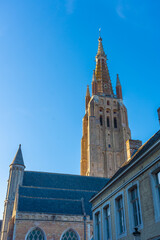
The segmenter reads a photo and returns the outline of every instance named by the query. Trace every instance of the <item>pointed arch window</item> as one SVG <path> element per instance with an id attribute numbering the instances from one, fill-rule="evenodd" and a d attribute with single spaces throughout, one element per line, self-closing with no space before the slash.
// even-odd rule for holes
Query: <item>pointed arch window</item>
<path id="1" fill-rule="evenodd" d="M 117 119 L 118 118 L 114 117 L 114 128 L 117 128 Z"/>
<path id="2" fill-rule="evenodd" d="M 110 120 L 108 115 L 107 118 L 107 127 L 110 127 Z"/>
<path id="3" fill-rule="evenodd" d="M 31 231 L 29 233 L 26 239 L 27 240 L 45 240 L 45 237 L 43 231 L 39 228 L 37 227 L 35 228 Z"/>
<path id="4" fill-rule="evenodd" d="M 79 239 L 77 234 L 74 230 L 70 229 L 66 231 L 63 235 L 61 239 L 62 240 L 78 240 Z"/>
<path id="5" fill-rule="evenodd" d="M 100 116 L 100 124 L 102 127 L 103 123 L 103 118 L 101 114 Z"/>

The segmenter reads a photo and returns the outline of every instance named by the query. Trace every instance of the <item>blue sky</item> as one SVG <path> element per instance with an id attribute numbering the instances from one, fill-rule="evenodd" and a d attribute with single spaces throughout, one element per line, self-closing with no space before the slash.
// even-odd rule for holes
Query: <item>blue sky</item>
<path id="1" fill-rule="evenodd" d="M 159 91 L 160 87 L 160 59 L 160 17 L 159 13 L 160 1 L 154 0 L 112 0 L 87 1 L 81 0 L 23 0 L 6 1 L 0 0 L 0 7 L 0 167 L 0 218 L 2 218 L 3 206 L 5 197 L 10 164 L 21 142 L 25 165 L 27 170 L 80 174 L 80 142 L 82 134 L 82 120 L 85 110 L 85 96 L 87 83 L 91 86 L 92 72 L 95 67 L 95 59 L 98 43 L 98 28 L 102 29 L 101 33 L 104 48 L 108 58 L 108 65 L 114 89 L 116 80 L 116 74 L 119 73 L 125 104 L 128 110 L 129 124 L 133 139 L 141 139 L 143 143 L 159 129 L 157 113 L 157 109 L 160 105 Z"/>

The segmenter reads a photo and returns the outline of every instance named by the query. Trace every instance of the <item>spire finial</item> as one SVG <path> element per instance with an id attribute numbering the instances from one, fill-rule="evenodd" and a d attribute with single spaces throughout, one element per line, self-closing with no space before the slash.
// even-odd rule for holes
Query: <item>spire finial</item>
<path id="1" fill-rule="evenodd" d="M 101 28 L 99 28 L 99 39 L 101 39 Z"/>

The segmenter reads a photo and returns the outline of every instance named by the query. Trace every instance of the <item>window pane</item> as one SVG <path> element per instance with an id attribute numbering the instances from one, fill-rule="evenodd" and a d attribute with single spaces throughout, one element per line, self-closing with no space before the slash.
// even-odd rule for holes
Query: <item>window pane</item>
<path id="1" fill-rule="evenodd" d="M 159 171 L 156 175 L 157 180 L 157 184 L 160 184 L 160 173 Z"/>
<path id="2" fill-rule="evenodd" d="M 70 229 L 69 231 L 68 229 L 67 233 L 66 231 L 62 237 L 62 240 L 78 240 L 78 238 L 76 234 L 73 230 Z"/>
<path id="3" fill-rule="evenodd" d="M 96 226 L 96 230 L 95 228 L 96 234 L 96 240 L 100 240 L 100 213 L 98 212 L 95 216 Z"/>
<path id="4" fill-rule="evenodd" d="M 110 207 L 109 206 L 104 209 L 105 219 L 105 223 L 104 221 L 105 226 L 104 224 L 105 230 L 105 235 L 107 238 L 107 240 L 111 239 L 110 238 L 111 231 L 110 230 Z"/>
<path id="5" fill-rule="evenodd" d="M 30 232 L 27 237 L 27 240 L 44 240 L 44 235 L 42 231 L 40 230 L 42 229 L 36 228 Z"/>
<path id="6" fill-rule="evenodd" d="M 117 199 L 117 210 L 118 218 L 119 232 L 121 234 L 125 231 L 124 216 L 124 212 L 122 200 L 122 196 L 121 198 Z"/>

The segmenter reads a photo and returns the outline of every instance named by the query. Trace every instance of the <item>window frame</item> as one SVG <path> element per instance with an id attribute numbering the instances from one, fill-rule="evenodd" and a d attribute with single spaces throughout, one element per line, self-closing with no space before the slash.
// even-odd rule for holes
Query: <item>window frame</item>
<path id="1" fill-rule="evenodd" d="M 102 231 L 101 233 L 102 228 L 101 227 L 101 208 L 99 208 L 94 212 L 93 217 L 93 222 L 94 230 L 93 228 L 94 232 L 93 230 L 94 235 L 92 236 L 94 236 L 94 240 L 101 240 L 102 234 L 101 235 Z M 99 214 L 99 238 L 101 239 L 97 239 L 97 229 L 96 224 L 97 226 L 96 221 L 96 216 L 98 212 Z"/>
<path id="2" fill-rule="evenodd" d="M 70 228 L 65 229 L 61 235 L 60 240 L 62 240 L 63 236 L 66 232 L 70 230 L 74 232 L 76 235 L 78 239 L 79 240 L 80 240 L 80 237 L 78 233 L 75 229 L 68 227 Z"/>
<path id="3" fill-rule="evenodd" d="M 150 179 L 152 192 L 153 200 L 153 205 L 155 218 L 155 222 L 160 222 L 160 197 L 157 189 L 156 176 L 157 173 L 160 172 L 160 163 L 157 163 L 152 169 L 150 172 Z"/>
<path id="4" fill-rule="evenodd" d="M 133 182 L 128 186 L 126 190 L 127 192 L 127 196 L 128 208 L 129 224 L 130 233 L 133 233 L 135 231 L 135 227 L 137 227 L 139 231 L 140 230 L 143 228 L 143 221 L 142 214 L 141 201 L 140 196 L 139 185 L 139 181 L 135 181 Z M 137 195 L 139 206 L 139 212 L 141 220 L 141 224 L 140 224 L 136 226 L 134 224 L 134 219 L 132 206 L 131 199 L 131 190 L 133 189 L 136 188 L 137 190 Z"/>
<path id="5" fill-rule="evenodd" d="M 111 224 L 112 226 L 111 221 L 111 206 L 110 201 L 107 201 L 104 205 L 103 203 L 102 210 L 102 220 L 103 234 L 103 240 L 112 240 L 112 228 Z M 110 238 L 107 238 L 107 233 L 105 225 L 105 209 L 108 207 L 110 211 L 109 224 L 109 226 Z"/>
<path id="6" fill-rule="evenodd" d="M 124 237 L 127 236 L 126 220 L 125 215 L 125 211 L 124 196 L 124 192 L 122 191 L 118 193 L 117 193 L 114 198 L 114 204 L 115 220 L 115 225 L 116 239 L 119 239 Z M 119 217 L 117 211 L 117 201 L 121 196 L 122 198 L 123 213 L 124 223 L 124 231 L 125 232 L 121 233 L 120 232 Z"/>
<path id="7" fill-rule="evenodd" d="M 27 240 L 28 236 L 34 229 L 39 228 L 42 232 L 44 236 L 44 240 L 48 240 L 47 239 L 46 235 L 44 231 L 41 227 L 37 226 L 33 226 L 35 227 L 30 228 L 27 233 L 25 237 L 25 240 Z"/>

